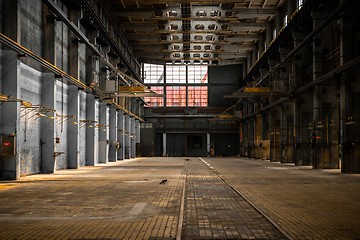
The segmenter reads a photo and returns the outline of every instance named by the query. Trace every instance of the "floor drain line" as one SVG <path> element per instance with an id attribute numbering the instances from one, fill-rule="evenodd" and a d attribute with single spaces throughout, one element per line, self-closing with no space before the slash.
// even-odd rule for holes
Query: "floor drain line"
<path id="1" fill-rule="evenodd" d="M 184 170 L 184 179 L 182 193 L 181 200 L 181 204 L 179 216 L 178 227 L 177 231 L 176 240 L 181 240 L 182 238 L 182 233 L 184 222 L 185 204 L 186 190 L 186 186 L 188 171 L 188 163 L 186 160 Z"/>

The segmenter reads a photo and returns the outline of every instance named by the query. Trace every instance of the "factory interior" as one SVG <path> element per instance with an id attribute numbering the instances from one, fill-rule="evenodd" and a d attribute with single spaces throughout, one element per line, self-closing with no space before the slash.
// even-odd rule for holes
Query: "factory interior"
<path id="1" fill-rule="evenodd" d="M 164 240 L 177 239 L 360 239 L 360 86 L 360 14 L 360 1 L 351 0 L 62 0 L 0 0 L 0 239 L 135 239 Z"/>

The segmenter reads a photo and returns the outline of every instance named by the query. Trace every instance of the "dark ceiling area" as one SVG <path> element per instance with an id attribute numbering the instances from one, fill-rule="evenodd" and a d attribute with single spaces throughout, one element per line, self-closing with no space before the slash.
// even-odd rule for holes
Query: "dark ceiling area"
<path id="1" fill-rule="evenodd" d="M 131 0 L 110 0 L 112 14 L 119 20 L 134 51 L 141 62 L 145 62 L 162 64 L 167 63 L 188 64 L 186 63 L 197 64 L 222 65 L 242 63 L 244 59 L 258 41 L 261 35 L 265 33 L 267 28 L 274 19 L 277 9 L 284 1 L 276 0 L 244 0 L 240 1 L 222 0 L 200 0 L 196 1 L 150 0 L 137 1 Z"/>

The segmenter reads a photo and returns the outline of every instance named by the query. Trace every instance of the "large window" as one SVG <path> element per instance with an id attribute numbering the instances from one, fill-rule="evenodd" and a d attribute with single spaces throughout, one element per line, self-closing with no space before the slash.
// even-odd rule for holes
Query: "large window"
<path id="1" fill-rule="evenodd" d="M 150 87 L 155 93 L 164 94 L 164 97 L 148 97 L 144 99 L 148 103 L 147 106 L 152 107 L 197 107 L 206 107 L 208 103 L 208 69 L 207 65 L 165 65 L 143 64 L 143 73 L 144 83 Z"/>

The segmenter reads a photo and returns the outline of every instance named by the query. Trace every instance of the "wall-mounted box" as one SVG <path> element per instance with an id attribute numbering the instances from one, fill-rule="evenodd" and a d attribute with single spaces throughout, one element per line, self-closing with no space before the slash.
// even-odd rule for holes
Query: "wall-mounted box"
<path id="1" fill-rule="evenodd" d="M 16 143 L 15 136 L 13 135 L 1 135 L 0 138 L 0 145 L 1 143 L 0 150 L 0 155 L 11 156 L 15 156 L 16 154 Z"/>

